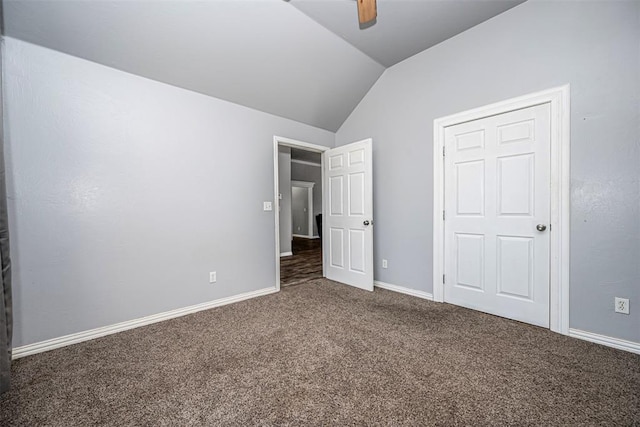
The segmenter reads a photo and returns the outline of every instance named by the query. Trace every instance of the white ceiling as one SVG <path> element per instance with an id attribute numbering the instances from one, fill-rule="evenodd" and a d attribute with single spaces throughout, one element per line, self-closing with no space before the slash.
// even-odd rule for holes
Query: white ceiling
<path id="1" fill-rule="evenodd" d="M 357 14 L 357 5 L 355 0 L 290 0 L 291 4 L 320 24 L 369 56 L 385 67 L 391 66 L 460 33 L 525 1 L 519 0 L 377 0 L 378 17 L 375 24 L 367 28 L 361 29 L 356 18 Z"/>
<path id="2" fill-rule="evenodd" d="M 4 26 L 6 35 L 142 76 L 333 131 L 337 130 L 387 66 L 414 54 L 508 9 L 523 0 L 422 0 L 378 0 L 378 23 L 364 30 L 358 28 L 355 0 L 219 0 L 197 1 L 167 0 L 58 0 L 54 1 L 4 0 Z"/>

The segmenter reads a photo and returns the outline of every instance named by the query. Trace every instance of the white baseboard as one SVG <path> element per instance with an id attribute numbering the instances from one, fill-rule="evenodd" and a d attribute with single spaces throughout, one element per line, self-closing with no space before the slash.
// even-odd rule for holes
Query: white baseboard
<path id="1" fill-rule="evenodd" d="M 135 328 L 190 314 L 209 309 L 273 293 L 278 292 L 278 288 L 272 287 L 241 294 L 182 308 L 177 309 L 111 325 L 47 340 L 14 348 L 12 354 L 12 358 L 15 359 L 63 347 Z"/>
<path id="2" fill-rule="evenodd" d="M 293 237 L 295 237 L 309 239 L 319 239 L 319 236 L 310 236 L 306 235 L 292 234 Z"/>
<path id="3" fill-rule="evenodd" d="M 394 285 L 379 281 L 374 281 L 374 286 L 380 288 L 409 295 L 433 301 L 433 294 L 422 291 L 412 289 L 396 285 Z"/>
<path id="4" fill-rule="evenodd" d="M 292 256 L 294 254 L 290 251 L 288 252 L 284 252 L 280 253 L 280 257 Z"/>
<path id="5" fill-rule="evenodd" d="M 612 337 L 570 328 L 569 331 L 569 336 L 614 348 L 638 354 L 640 354 L 640 343 L 634 342 Z"/>

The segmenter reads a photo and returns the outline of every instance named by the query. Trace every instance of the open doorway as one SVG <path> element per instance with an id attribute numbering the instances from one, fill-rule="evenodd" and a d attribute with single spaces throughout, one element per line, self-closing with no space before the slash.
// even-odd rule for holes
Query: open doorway
<path id="1" fill-rule="evenodd" d="M 372 139 L 369 138 L 331 149 L 326 147 L 274 136 L 274 195 L 278 205 L 275 214 L 275 237 L 276 287 L 279 291 L 281 284 L 281 257 L 294 256 L 293 243 L 292 218 L 289 214 L 291 201 L 289 192 L 291 171 L 295 164 L 316 163 L 312 165 L 320 170 L 320 182 L 314 188 L 322 187 L 320 191 L 313 192 L 319 197 L 317 206 L 322 215 L 322 220 L 315 223 L 321 243 L 319 256 L 322 263 L 322 277 L 362 289 L 370 291 L 374 290 L 373 263 L 373 190 Z M 319 163 L 297 158 L 293 163 L 290 158 L 294 149 L 321 154 Z"/>
<path id="2" fill-rule="evenodd" d="M 302 284 L 324 277 L 324 259 L 322 249 L 323 178 L 322 153 L 329 148 L 274 136 L 274 161 L 275 173 L 274 180 L 276 207 L 276 287 L 284 287 Z"/>

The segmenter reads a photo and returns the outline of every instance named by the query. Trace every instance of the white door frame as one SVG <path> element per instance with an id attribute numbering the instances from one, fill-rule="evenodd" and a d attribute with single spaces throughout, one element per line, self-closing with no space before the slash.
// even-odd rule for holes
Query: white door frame
<path id="1" fill-rule="evenodd" d="M 308 235 L 300 235 L 293 233 L 293 236 L 314 239 L 313 230 L 313 189 L 316 183 L 304 181 L 291 180 L 291 187 L 305 188 L 307 190 L 308 206 L 307 224 Z"/>
<path id="2" fill-rule="evenodd" d="M 462 123 L 512 111 L 549 103 L 551 110 L 551 171 L 550 276 L 550 330 L 566 335 L 569 335 L 569 286 L 570 200 L 570 90 L 569 84 L 562 86 L 522 96 L 444 117 L 434 120 L 433 166 L 434 170 L 433 255 L 433 289 L 434 301 L 444 302 L 444 217 L 444 156 L 445 128 Z"/>
<path id="3" fill-rule="evenodd" d="M 302 149 L 319 153 L 323 153 L 331 148 L 323 146 L 300 141 L 284 137 L 274 135 L 273 139 L 274 145 L 274 199 L 279 207 L 279 176 L 278 147 L 283 146 Z M 275 210 L 275 263 L 276 267 L 275 272 L 275 286 L 278 292 L 280 289 L 280 246 L 279 229 L 280 211 L 278 207 Z M 324 184 L 322 187 L 322 196 L 323 204 L 322 208 L 323 216 L 323 224 L 325 216 L 324 213 L 325 209 L 324 198 Z M 324 182 L 324 169 L 321 167 L 321 182 Z M 325 275 L 325 258 L 323 253 L 323 278 Z M 321 165 L 324 160 L 324 154 L 321 159 Z"/>

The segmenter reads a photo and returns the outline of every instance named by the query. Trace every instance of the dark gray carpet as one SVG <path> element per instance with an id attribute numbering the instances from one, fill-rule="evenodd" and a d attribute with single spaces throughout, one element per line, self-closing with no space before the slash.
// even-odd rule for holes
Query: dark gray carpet
<path id="1" fill-rule="evenodd" d="M 488 425 L 630 425 L 640 424 L 640 356 L 551 333 L 547 330 L 445 304 L 438 304 L 383 290 L 372 293 L 321 280 L 283 289 L 280 293 L 210 310 L 18 360 L 13 365 L 13 390 L 0 398 L 0 425 L 40 426 L 143 425 Z"/>

